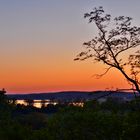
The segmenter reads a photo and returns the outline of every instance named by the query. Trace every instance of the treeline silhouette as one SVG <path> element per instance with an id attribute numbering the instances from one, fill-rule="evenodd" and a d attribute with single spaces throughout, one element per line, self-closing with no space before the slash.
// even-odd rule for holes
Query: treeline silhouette
<path id="1" fill-rule="evenodd" d="M 140 125 L 140 99 L 139 97 L 129 102 L 121 102 L 113 98 L 108 98 L 106 102 L 100 103 L 96 100 L 85 102 L 84 107 L 78 107 L 71 105 L 65 104 L 61 105 L 44 107 L 40 108 L 36 108 L 31 105 L 26 106 L 22 105 L 16 105 L 14 101 L 9 100 L 5 94 L 5 90 L 1 90 L 0 93 L 0 140 L 10 140 L 14 139 L 25 140 L 89 140 L 87 139 L 96 140 L 117 140 L 121 139 L 122 140 L 131 140 L 140 139 L 139 127 Z"/>

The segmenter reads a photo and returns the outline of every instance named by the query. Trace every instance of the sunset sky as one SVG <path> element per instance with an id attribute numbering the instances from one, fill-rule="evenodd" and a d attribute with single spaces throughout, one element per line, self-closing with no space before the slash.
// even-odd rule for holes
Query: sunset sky
<path id="1" fill-rule="evenodd" d="M 91 61 L 78 62 L 73 60 L 77 54 L 81 51 L 83 42 L 90 40 L 96 35 L 96 29 L 94 24 L 88 24 L 87 20 L 83 18 L 84 13 L 89 12 L 93 7 L 103 6 L 105 11 L 113 16 L 125 15 L 133 17 L 135 25 L 140 26 L 140 0 L 0 0 L 0 51 L 1 49 L 0 58 L 0 63 L 1 67 L 0 74 L 0 88 L 5 88 L 8 93 L 21 93 L 42 92 L 74 90 L 82 90 L 86 91 L 97 90 L 104 90 L 107 88 L 126 88 L 128 87 L 127 83 L 121 75 L 114 70 L 110 71 L 106 76 L 98 79 L 92 76 L 95 74 L 104 72 L 106 67 L 100 64 L 95 64 Z"/>

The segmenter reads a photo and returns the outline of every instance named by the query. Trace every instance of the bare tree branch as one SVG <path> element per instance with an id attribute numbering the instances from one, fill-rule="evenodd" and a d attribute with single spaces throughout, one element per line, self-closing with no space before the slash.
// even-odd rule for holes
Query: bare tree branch
<path id="1" fill-rule="evenodd" d="M 140 50 L 138 54 L 129 55 L 128 60 L 126 63 L 122 58 L 119 58 L 119 55 L 131 49 L 133 49 L 140 45 L 140 27 L 132 26 L 131 23 L 132 18 L 123 16 L 115 17 L 113 21 L 115 22 L 115 28 L 114 26 L 112 30 L 110 27 L 108 28 L 110 22 L 112 22 L 111 19 L 111 15 L 107 14 L 104 13 L 103 7 L 98 7 L 100 8 L 94 8 L 90 13 L 86 13 L 83 17 L 88 18 L 90 24 L 92 21 L 96 26 L 99 32 L 97 37 L 94 38 L 90 41 L 84 43 L 84 44 L 86 51 L 79 54 L 75 60 L 80 60 L 82 61 L 93 57 L 94 61 L 101 62 L 109 67 L 103 74 L 97 75 L 95 76 L 100 77 L 101 77 L 107 73 L 111 68 L 115 68 L 122 73 L 123 76 L 134 86 L 136 90 L 140 93 L 138 75 L 140 72 L 139 67 L 140 69 Z M 125 67 L 130 67 L 130 71 L 131 73 L 126 72 Z"/>
<path id="2" fill-rule="evenodd" d="M 100 74 L 96 74 L 91 77 L 95 77 L 94 76 L 98 79 L 102 77 L 107 74 L 112 67 L 108 67 L 104 73 Z"/>

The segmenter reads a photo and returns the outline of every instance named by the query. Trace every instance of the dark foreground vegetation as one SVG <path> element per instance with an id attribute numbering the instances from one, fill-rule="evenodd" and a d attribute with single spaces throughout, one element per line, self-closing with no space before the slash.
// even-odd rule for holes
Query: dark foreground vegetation
<path id="1" fill-rule="evenodd" d="M 54 109 L 53 107 L 48 109 L 44 108 L 38 109 L 31 106 L 14 105 L 14 102 L 9 102 L 5 94 L 0 94 L 0 140 L 133 140 L 140 139 L 140 132 L 139 134 L 140 126 L 140 99 L 138 98 L 130 102 L 119 102 L 110 98 L 105 102 L 100 104 L 96 101 L 89 101 L 85 103 L 84 107 L 64 106 L 58 106 Z"/>

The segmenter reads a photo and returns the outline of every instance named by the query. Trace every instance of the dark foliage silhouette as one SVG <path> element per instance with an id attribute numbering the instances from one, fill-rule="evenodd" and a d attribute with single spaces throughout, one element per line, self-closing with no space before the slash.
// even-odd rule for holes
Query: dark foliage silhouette
<path id="1" fill-rule="evenodd" d="M 80 60 L 82 61 L 91 58 L 93 58 L 95 62 L 101 62 L 107 66 L 108 66 L 106 70 L 103 74 L 99 75 L 97 75 L 98 78 L 106 74 L 110 69 L 114 68 L 121 72 L 128 82 L 132 85 L 132 89 L 136 90 L 140 94 L 140 90 L 139 85 L 140 83 L 138 78 L 140 73 L 140 52 L 137 48 L 140 44 L 140 27 L 134 26 L 131 25 L 132 18 L 123 16 L 115 17 L 112 21 L 112 19 L 111 15 L 107 14 L 104 13 L 103 7 L 98 7 L 100 8 L 94 8 L 90 13 L 86 13 L 83 17 L 88 18 L 89 23 L 94 23 L 98 30 L 98 36 L 94 37 L 91 41 L 85 42 L 82 44 L 85 46 L 85 50 L 76 56 L 75 60 Z M 129 53 L 129 55 L 127 59 L 123 57 L 125 52 L 133 52 L 134 49 L 136 53 Z"/>

